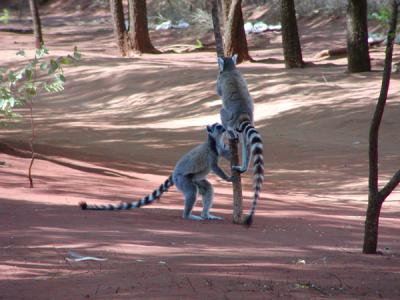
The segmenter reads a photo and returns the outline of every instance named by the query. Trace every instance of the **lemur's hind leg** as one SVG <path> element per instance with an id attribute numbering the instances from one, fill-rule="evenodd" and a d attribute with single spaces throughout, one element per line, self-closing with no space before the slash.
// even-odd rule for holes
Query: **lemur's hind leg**
<path id="1" fill-rule="evenodd" d="M 184 205 L 183 218 L 185 219 L 196 220 L 202 220 L 201 216 L 196 216 L 192 214 L 192 210 L 196 200 L 198 190 L 197 185 L 193 182 L 191 176 L 177 175 L 174 179 L 175 184 L 178 189 L 183 193 L 184 197 Z"/>
<path id="2" fill-rule="evenodd" d="M 221 217 L 215 216 L 210 214 L 209 212 L 212 206 L 213 202 L 213 188 L 210 182 L 205 179 L 201 180 L 196 182 L 196 183 L 198 187 L 199 193 L 202 197 L 203 206 L 203 210 L 201 216 L 203 219 L 210 220 L 223 220 L 223 218 Z"/>
<path id="3" fill-rule="evenodd" d="M 248 139 L 244 133 L 241 133 L 240 136 L 240 141 L 242 148 L 242 165 L 240 166 L 232 166 L 232 169 L 239 171 L 241 173 L 243 173 L 247 171 L 248 169 L 251 157 L 250 146 Z"/>

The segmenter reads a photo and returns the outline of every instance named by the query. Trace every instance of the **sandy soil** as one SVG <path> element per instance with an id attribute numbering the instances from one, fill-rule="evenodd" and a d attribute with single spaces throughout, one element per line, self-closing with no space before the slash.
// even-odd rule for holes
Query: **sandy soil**
<path id="1" fill-rule="evenodd" d="M 251 53 L 258 62 L 240 65 L 255 101 L 256 124 L 265 142 L 266 182 L 253 227 L 247 229 L 231 223 L 232 202 L 230 185 L 211 177 L 215 187 L 214 213 L 225 216 L 222 222 L 189 222 L 181 219 L 182 196 L 173 188 L 155 205 L 129 212 L 88 212 L 78 210 L 77 202 L 105 203 L 131 200 L 144 195 L 162 182 L 181 155 L 205 138 L 205 125 L 219 120 L 220 101 L 215 94 L 216 65 L 213 52 L 180 54 L 146 55 L 130 58 L 118 58 L 113 42 L 111 29 L 104 14 L 91 19 L 70 15 L 65 18 L 44 15 L 45 38 L 53 55 L 67 54 L 76 45 L 82 50 L 83 60 L 79 66 L 66 68 L 67 85 L 63 94 L 42 96 L 35 104 L 36 146 L 38 153 L 62 161 L 65 165 L 38 159 L 34 165 L 35 189 L 30 189 L 26 175 L 29 159 L 0 153 L 0 225 L 0 299 L 247 299 L 400 299 L 400 194 L 398 189 L 386 201 L 381 217 L 379 249 L 382 255 L 368 256 L 361 254 L 363 226 L 367 195 L 367 149 L 368 127 L 379 90 L 383 60 L 382 48 L 371 49 L 373 72 L 362 74 L 346 74 L 346 59 L 318 60 L 313 58 L 317 52 L 332 46 L 342 46 L 345 38 L 343 20 L 323 18 L 305 19 L 300 22 L 304 55 L 309 67 L 301 70 L 284 70 L 279 33 L 269 33 L 250 39 L 257 49 Z M 380 137 L 380 168 L 382 184 L 399 168 L 400 82 L 398 74 L 394 74 Z M 14 56 L 17 49 L 31 49 L 32 37 L 1 32 L 0 62 L 2 66 L 11 66 L 24 60 Z M 0 130 L 1 141 L 19 149 L 27 149 L 29 122 L 23 119 Z M 158 48 L 177 43 L 176 37 L 181 34 L 183 43 L 195 42 L 195 35 L 176 33 L 151 33 Z M 70 251 L 108 260 L 75 262 L 70 260 Z M 244 182 L 246 209 L 250 205 L 251 177 L 246 174 Z M 395 59 L 399 60 L 400 50 L 396 48 Z"/>

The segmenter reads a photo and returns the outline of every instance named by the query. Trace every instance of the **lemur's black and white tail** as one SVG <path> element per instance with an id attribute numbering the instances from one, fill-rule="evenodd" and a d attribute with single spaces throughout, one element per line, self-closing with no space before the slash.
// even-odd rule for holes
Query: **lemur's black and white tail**
<path id="1" fill-rule="evenodd" d="M 117 205 L 110 204 L 106 205 L 90 205 L 85 202 L 82 202 L 79 204 L 82 210 L 126 210 L 138 208 L 142 206 L 150 204 L 159 198 L 165 192 L 172 186 L 174 185 L 171 174 L 168 179 L 150 194 L 144 197 L 137 201 L 121 203 Z"/>
<path id="2" fill-rule="evenodd" d="M 253 218 L 257 204 L 257 202 L 260 197 L 261 189 L 264 178 L 264 169 L 263 150 L 263 146 L 261 137 L 257 130 L 253 127 L 249 121 L 245 121 L 240 124 L 239 129 L 240 132 L 245 135 L 246 141 L 250 143 L 250 147 L 253 160 L 253 173 L 254 177 L 253 179 L 254 195 L 253 199 L 252 206 L 249 213 L 244 220 L 244 225 L 251 226 Z"/>

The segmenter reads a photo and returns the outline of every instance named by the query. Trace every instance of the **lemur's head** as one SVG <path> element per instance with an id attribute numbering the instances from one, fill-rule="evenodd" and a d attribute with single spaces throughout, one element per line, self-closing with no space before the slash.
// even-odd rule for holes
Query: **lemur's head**
<path id="1" fill-rule="evenodd" d="M 231 57 L 217 57 L 220 74 L 221 73 L 225 71 L 231 71 L 235 69 L 238 55 L 236 54 Z"/>
<path id="2" fill-rule="evenodd" d="M 225 129 L 222 124 L 217 123 L 212 124 L 214 125 L 207 125 L 208 141 L 212 151 L 218 156 L 221 151 L 221 147 L 223 147 L 223 142 L 224 134 L 226 130 Z"/>
<path id="3" fill-rule="evenodd" d="M 225 129 L 220 123 L 215 123 L 211 125 L 207 125 L 207 131 L 208 135 L 214 139 L 215 140 L 217 140 L 221 138 L 226 130 Z"/>

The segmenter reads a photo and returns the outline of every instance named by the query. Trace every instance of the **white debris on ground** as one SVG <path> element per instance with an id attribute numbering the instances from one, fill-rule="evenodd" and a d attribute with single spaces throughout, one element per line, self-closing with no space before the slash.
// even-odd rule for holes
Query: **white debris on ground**
<path id="1" fill-rule="evenodd" d="M 255 33 L 259 33 L 267 31 L 280 31 L 281 29 L 281 24 L 271 25 L 269 25 L 261 21 L 259 22 L 254 23 L 254 25 L 250 22 L 246 22 L 244 25 L 244 27 L 246 34 Z"/>
<path id="2" fill-rule="evenodd" d="M 185 29 L 189 27 L 190 26 L 189 23 L 183 20 L 181 20 L 176 24 L 174 24 L 171 20 L 167 20 L 167 21 L 161 23 L 155 26 L 155 30 L 160 30 L 179 29 Z"/>

